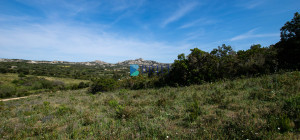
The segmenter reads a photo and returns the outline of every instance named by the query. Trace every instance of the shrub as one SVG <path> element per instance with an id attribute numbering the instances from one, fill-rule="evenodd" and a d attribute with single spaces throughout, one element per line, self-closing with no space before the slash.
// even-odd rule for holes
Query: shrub
<path id="1" fill-rule="evenodd" d="M 23 88 L 19 88 L 16 92 L 16 95 L 19 97 L 23 96 L 27 96 L 31 93 L 28 91 L 28 89 L 21 87 Z"/>
<path id="2" fill-rule="evenodd" d="M 286 112 L 289 117 L 294 118 L 299 118 L 300 120 L 300 95 L 297 96 L 289 99 L 288 98 L 285 102 L 285 104 L 283 108 L 285 112 Z"/>
<path id="3" fill-rule="evenodd" d="M 16 91 L 15 87 L 10 85 L 0 85 L 0 98 L 2 98 L 11 97 L 15 95 Z"/>
<path id="4" fill-rule="evenodd" d="M 42 84 L 39 82 L 34 82 L 32 86 L 32 89 L 37 90 L 38 89 L 42 89 Z"/>
<path id="5" fill-rule="evenodd" d="M 52 89 L 53 87 L 53 82 L 50 81 L 43 78 L 41 78 L 40 83 L 42 84 L 42 88 L 45 89 Z"/>
<path id="6" fill-rule="evenodd" d="M 126 106 L 122 105 L 118 105 L 118 107 L 117 105 L 115 109 L 116 111 L 116 118 L 121 119 L 128 119 L 134 117 L 136 113 L 136 111 L 131 107 Z"/>
<path id="7" fill-rule="evenodd" d="M 80 122 L 83 126 L 87 126 L 92 124 L 96 121 L 93 119 L 93 115 L 92 117 L 91 112 L 85 111 L 84 113 L 83 111 L 81 115 L 80 113 L 80 119 L 81 117 Z"/>
<path id="8" fill-rule="evenodd" d="M 60 105 L 57 109 L 56 113 L 57 115 L 61 115 L 61 116 L 66 114 L 74 112 L 74 109 L 70 108 L 63 104 L 64 105 Z"/>
<path id="9" fill-rule="evenodd" d="M 83 82 L 80 82 L 78 85 L 78 89 L 85 88 L 88 86 Z"/>
<path id="10" fill-rule="evenodd" d="M 69 88 L 72 90 L 77 90 L 78 89 L 78 85 L 76 84 L 72 84 Z"/>
<path id="11" fill-rule="evenodd" d="M 65 83 L 61 81 L 55 80 L 57 81 L 54 81 L 52 82 L 54 87 L 60 89 L 61 90 L 65 89 Z"/>
<path id="12" fill-rule="evenodd" d="M 123 96 L 122 95 L 128 94 L 128 90 L 126 89 L 120 89 L 119 94 L 119 95 Z"/>
<path id="13" fill-rule="evenodd" d="M 21 73 L 17 76 L 21 78 L 23 77 L 25 77 L 27 76 L 23 73 Z"/>
<path id="14" fill-rule="evenodd" d="M 109 102 L 108 100 L 108 105 L 112 107 L 117 107 L 119 105 L 117 101 L 115 100 L 110 100 Z"/>
<path id="15" fill-rule="evenodd" d="M 186 111 L 186 112 L 190 113 L 188 114 L 188 118 L 187 119 L 191 122 L 195 121 L 198 117 L 199 116 L 203 113 L 199 105 L 197 100 L 195 99 L 193 99 L 193 102 L 189 104 L 188 105 Z"/>
<path id="16" fill-rule="evenodd" d="M 89 88 L 88 92 L 93 93 L 91 94 L 95 94 L 100 91 L 100 92 L 111 91 L 115 89 L 116 89 L 117 85 L 117 82 L 113 79 L 105 79 L 101 78 L 101 79 L 94 80 L 90 87 Z"/>
<path id="17" fill-rule="evenodd" d="M 300 130 L 300 95 L 297 96 L 292 98 L 291 98 L 285 101 L 285 104 L 283 108 L 284 112 L 288 115 L 286 116 L 291 119 L 295 125 L 296 132 Z"/>
<path id="18" fill-rule="evenodd" d="M 292 130 L 293 126 L 293 124 L 291 120 L 287 117 L 287 115 L 283 114 L 285 115 L 278 115 L 278 116 L 276 115 L 270 116 L 267 121 L 268 121 L 268 124 L 269 130 L 280 132 L 282 133 Z"/>

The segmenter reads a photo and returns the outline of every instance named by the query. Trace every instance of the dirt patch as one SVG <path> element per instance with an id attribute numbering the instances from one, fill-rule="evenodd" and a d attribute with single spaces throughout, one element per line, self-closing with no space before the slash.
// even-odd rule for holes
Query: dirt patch
<path id="1" fill-rule="evenodd" d="M 16 100 L 30 97 L 35 96 L 40 96 L 38 95 L 32 95 L 28 96 L 20 97 L 15 98 L 1 99 L 0 100 L 1 101 L 5 101 Z"/>

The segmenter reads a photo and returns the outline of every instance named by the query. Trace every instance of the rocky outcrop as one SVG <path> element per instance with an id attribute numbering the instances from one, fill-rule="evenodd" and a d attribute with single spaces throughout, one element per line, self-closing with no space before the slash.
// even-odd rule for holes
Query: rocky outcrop
<path id="1" fill-rule="evenodd" d="M 151 60 L 145 60 L 141 58 L 133 60 L 127 60 L 122 62 L 118 62 L 117 65 L 128 65 L 132 64 L 143 65 L 154 65 L 152 66 L 161 65 L 167 65 L 167 63 L 161 63 Z"/>

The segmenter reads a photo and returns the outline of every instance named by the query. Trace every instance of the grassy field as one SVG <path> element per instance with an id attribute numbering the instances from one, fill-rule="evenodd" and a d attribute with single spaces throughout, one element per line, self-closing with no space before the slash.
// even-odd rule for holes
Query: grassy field
<path id="1" fill-rule="evenodd" d="M 66 78 L 52 77 L 42 76 L 38 76 L 36 77 L 43 78 L 44 78 L 51 81 L 55 81 L 56 80 L 64 82 L 66 84 L 77 84 L 81 82 L 90 82 L 87 80 L 76 79 Z M 18 74 L 14 73 L 4 73 L 6 74 L 0 73 L 0 81 L 3 83 L 11 83 L 13 80 L 18 79 Z M 30 76 L 32 75 L 28 75 L 26 76 Z"/>
<path id="2" fill-rule="evenodd" d="M 19 97 L 25 96 L 33 94 L 39 94 L 44 92 L 47 91 L 66 90 L 71 89 L 78 89 L 78 85 L 82 82 L 83 87 L 84 86 L 88 85 L 89 81 L 87 80 L 81 80 L 77 79 L 65 78 L 49 77 L 45 76 L 21 75 L 9 73 L 3 74 L 0 73 L 0 98 L 4 98 Z"/>
<path id="3" fill-rule="evenodd" d="M 85 89 L 70 91 L 59 91 L 19 100 L 0 102 L 0 139 L 21 139 L 25 138 L 44 139 L 299 139 L 300 99 L 300 72 L 289 72 L 289 73 L 269 75 L 256 78 L 251 78 L 239 79 L 232 81 L 222 81 L 214 83 L 208 83 L 201 85 L 174 88 L 168 87 L 157 89 L 133 90 L 127 90 L 123 89 L 112 92 L 100 93 L 95 95 L 87 94 Z"/>

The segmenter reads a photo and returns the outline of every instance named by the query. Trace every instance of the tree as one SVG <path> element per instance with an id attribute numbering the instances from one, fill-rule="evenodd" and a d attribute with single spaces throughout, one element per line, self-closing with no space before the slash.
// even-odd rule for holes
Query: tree
<path id="1" fill-rule="evenodd" d="M 281 29 L 281 39 L 277 44 L 276 42 L 275 47 L 277 50 L 277 57 L 279 61 L 279 67 L 285 69 L 300 69 L 300 22 L 300 16 L 298 12 L 296 12 L 292 20 L 287 22 Z"/>
<path id="2" fill-rule="evenodd" d="M 187 85 L 189 84 L 187 80 L 188 80 L 188 62 L 184 54 L 183 53 L 178 55 L 178 60 L 174 60 L 174 63 L 172 64 L 172 68 L 170 72 L 167 76 L 166 81 L 168 81 L 170 85 Z"/>
<path id="3" fill-rule="evenodd" d="M 280 29 L 281 33 L 281 39 L 282 41 L 286 41 L 293 38 L 299 38 L 300 36 L 300 15 L 297 11 L 294 15 L 294 18 L 290 21 L 286 22 L 284 26 Z"/>

